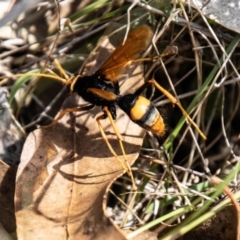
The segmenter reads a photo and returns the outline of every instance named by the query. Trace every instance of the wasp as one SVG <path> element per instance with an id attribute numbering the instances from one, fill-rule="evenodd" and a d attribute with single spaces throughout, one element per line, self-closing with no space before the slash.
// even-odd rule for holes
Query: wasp
<path id="1" fill-rule="evenodd" d="M 149 60 L 153 60 L 153 58 L 140 58 L 140 56 L 147 48 L 150 44 L 153 36 L 153 32 L 151 27 L 147 25 L 141 25 L 130 32 L 124 44 L 120 43 L 102 66 L 93 75 L 87 76 L 76 75 L 67 80 L 62 78 L 54 78 L 57 80 L 67 85 L 70 85 L 70 91 L 76 93 L 89 103 L 89 105 L 72 108 L 68 108 L 62 111 L 56 119 L 49 125 L 47 127 L 54 125 L 68 112 L 86 111 L 96 106 L 102 106 L 103 114 L 97 117 L 96 120 L 102 136 L 111 152 L 131 177 L 134 190 L 136 188 L 131 169 L 127 160 L 122 141 L 122 137 L 115 125 L 114 121 L 116 118 L 116 106 L 120 107 L 128 116 L 130 119 L 141 127 L 159 136 L 163 136 L 166 128 L 162 117 L 160 113 L 150 100 L 141 95 L 144 90 L 148 85 L 152 84 L 169 98 L 172 103 L 177 105 L 182 110 L 183 114 L 188 120 L 199 132 L 205 140 L 205 137 L 198 127 L 184 110 L 179 102 L 168 92 L 163 88 L 153 79 L 148 81 L 133 93 L 129 94 L 121 95 L 118 80 L 126 68 L 134 62 Z M 101 119 L 109 118 L 112 126 L 117 137 L 124 157 L 125 165 L 121 161 L 109 142 L 104 132 L 104 130 L 101 124 Z M 55 63 L 61 71 L 61 65 L 56 61 Z"/>

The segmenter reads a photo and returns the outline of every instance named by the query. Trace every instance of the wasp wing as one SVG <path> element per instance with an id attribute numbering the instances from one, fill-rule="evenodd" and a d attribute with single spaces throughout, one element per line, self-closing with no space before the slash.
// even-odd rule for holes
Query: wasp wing
<path id="1" fill-rule="evenodd" d="M 88 88 L 87 91 L 88 91 L 99 97 L 100 97 L 108 101 L 114 101 L 116 100 L 118 96 L 115 94 L 109 91 L 96 88 Z"/>
<path id="2" fill-rule="evenodd" d="M 118 77 L 123 73 L 126 67 L 127 66 L 131 64 L 133 60 L 137 59 L 140 55 L 149 45 L 153 36 L 153 32 L 151 28 L 147 25 L 141 25 L 130 32 L 126 40 L 124 45 L 123 46 L 121 42 L 107 60 L 102 66 L 99 70 L 98 72 L 107 79 L 111 81 L 116 82 Z"/>

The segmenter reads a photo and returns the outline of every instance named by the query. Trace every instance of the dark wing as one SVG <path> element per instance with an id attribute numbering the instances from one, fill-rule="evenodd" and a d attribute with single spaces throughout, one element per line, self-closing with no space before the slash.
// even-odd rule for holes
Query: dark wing
<path id="1" fill-rule="evenodd" d="M 116 82 L 118 77 L 122 74 L 126 67 L 127 66 L 131 64 L 133 60 L 138 59 L 140 55 L 149 45 L 153 36 L 153 32 L 151 28 L 149 26 L 145 25 L 141 25 L 130 32 L 126 40 L 124 45 L 122 45 L 122 43 L 118 45 L 114 51 L 107 60 L 102 66 L 99 70 L 98 72 L 102 75 L 107 79 L 111 81 Z"/>

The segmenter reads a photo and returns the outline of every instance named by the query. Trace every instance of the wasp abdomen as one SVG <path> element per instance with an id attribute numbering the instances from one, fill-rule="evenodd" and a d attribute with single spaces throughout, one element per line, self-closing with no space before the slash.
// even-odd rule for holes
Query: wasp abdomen
<path id="1" fill-rule="evenodd" d="M 128 114 L 129 118 L 140 126 L 160 136 L 164 135 L 165 131 L 165 125 L 161 116 L 159 112 L 149 100 L 144 97 L 133 94 L 128 94 L 124 96 L 121 96 L 118 100 L 118 104 L 120 108 Z"/>

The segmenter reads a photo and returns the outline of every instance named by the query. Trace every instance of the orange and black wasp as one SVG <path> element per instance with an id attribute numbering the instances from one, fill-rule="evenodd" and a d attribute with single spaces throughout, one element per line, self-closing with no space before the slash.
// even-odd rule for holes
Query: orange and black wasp
<path id="1" fill-rule="evenodd" d="M 124 72 L 125 68 L 133 62 L 141 60 L 152 60 L 152 58 L 142 59 L 138 59 L 141 53 L 149 46 L 153 36 L 153 30 L 147 25 L 143 25 L 136 28 L 130 32 L 124 44 L 125 45 L 119 44 L 111 55 L 107 60 L 100 68 L 97 72 L 90 76 L 77 76 L 70 80 L 71 88 L 70 86 L 71 92 L 75 92 L 85 100 L 91 104 L 87 109 L 94 107 L 95 105 L 102 106 L 104 114 L 102 115 L 101 119 L 108 117 L 112 119 L 116 119 L 116 105 L 120 107 L 129 117 L 134 122 L 143 128 L 161 136 L 165 133 L 165 128 L 163 120 L 159 112 L 148 99 L 140 95 L 149 84 L 152 84 L 165 94 L 170 99 L 172 103 L 177 104 L 191 123 L 198 129 L 201 135 L 205 138 L 197 126 L 191 119 L 175 98 L 163 88 L 154 80 L 149 80 L 133 94 L 120 95 L 118 80 L 120 75 Z M 55 121 L 59 120 L 66 112 L 73 111 L 78 111 L 78 107 L 77 109 L 68 109 L 62 112 L 60 116 Z M 85 109 L 80 109 L 80 111 Z"/>
<path id="2" fill-rule="evenodd" d="M 157 108 L 146 98 L 140 95 L 149 84 L 153 84 L 158 89 L 164 93 L 170 100 L 174 104 L 178 105 L 184 115 L 197 129 L 203 138 L 206 138 L 182 107 L 180 103 L 168 92 L 163 88 L 154 80 L 149 80 L 134 93 L 130 94 L 121 95 L 118 81 L 120 76 L 122 75 L 127 66 L 128 66 L 134 62 L 157 59 L 162 56 L 157 56 L 153 58 L 141 59 L 140 56 L 150 44 L 153 36 L 153 30 L 147 25 L 141 25 L 130 32 L 124 44 L 119 44 L 110 56 L 97 72 L 89 76 L 85 76 L 77 75 L 67 80 L 62 78 L 54 78 L 57 80 L 70 85 L 70 91 L 76 93 L 89 103 L 89 105 L 76 107 L 63 110 L 55 120 L 48 126 L 53 125 L 68 112 L 84 111 L 89 110 L 95 106 L 101 106 L 103 111 L 102 115 L 98 116 L 96 120 L 103 138 L 107 144 L 109 149 L 116 158 L 120 161 L 124 168 L 132 178 L 133 186 L 136 189 L 131 170 L 127 160 L 122 142 L 122 138 L 114 123 L 114 119 L 116 119 L 116 106 L 120 107 L 129 117 L 134 122 L 143 128 L 156 134 L 161 137 L 165 132 L 165 124 Z M 100 120 L 109 117 L 111 124 L 118 139 L 125 161 L 125 166 L 121 161 L 109 142 L 105 134 L 102 126 Z M 55 62 L 61 70 L 61 66 L 55 61 Z"/>

